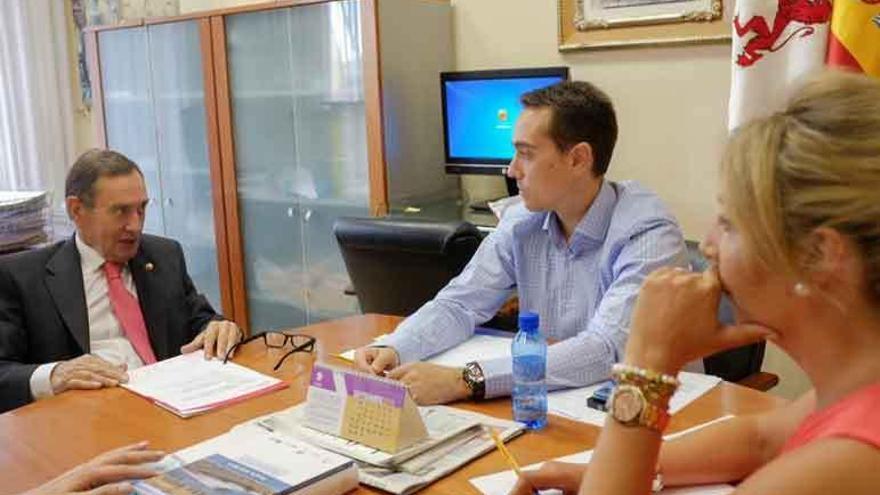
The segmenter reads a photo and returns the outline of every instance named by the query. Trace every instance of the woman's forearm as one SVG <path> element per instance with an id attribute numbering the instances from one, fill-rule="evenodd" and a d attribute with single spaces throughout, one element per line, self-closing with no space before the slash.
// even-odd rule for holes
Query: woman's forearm
<path id="1" fill-rule="evenodd" d="M 786 405 L 764 413 L 738 417 L 711 426 L 666 443 L 661 448 L 659 465 L 666 485 L 672 486 L 694 484 L 730 482 L 742 480 L 777 456 L 786 440 L 806 416 L 815 409 L 815 395 L 812 391 Z"/>
<path id="2" fill-rule="evenodd" d="M 731 419 L 686 435 L 675 440 L 664 443 L 661 449 L 659 466 L 665 485 L 671 486 L 740 481 L 766 462 L 766 443 L 762 440 L 756 416 L 745 416 Z"/>
<path id="3" fill-rule="evenodd" d="M 609 416 L 604 426 L 580 489 L 580 494 L 628 495 L 635 494 L 647 494 L 651 492 L 651 483 L 654 476 L 657 456 L 662 439 L 660 433 L 643 427 L 631 427 L 622 425 Z"/>

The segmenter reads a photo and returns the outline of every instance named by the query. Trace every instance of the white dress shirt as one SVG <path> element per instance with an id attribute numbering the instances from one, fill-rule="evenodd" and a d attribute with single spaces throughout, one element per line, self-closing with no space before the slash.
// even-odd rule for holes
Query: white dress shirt
<path id="1" fill-rule="evenodd" d="M 108 292 L 108 284 L 103 269 L 104 259 L 96 250 L 89 246 L 76 233 L 75 242 L 79 252 L 83 279 L 83 285 L 87 308 L 90 345 L 90 354 L 94 355 L 114 364 L 126 364 L 130 370 L 142 366 L 143 362 L 126 336 L 122 327 L 113 312 Z M 31 394 L 35 400 L 51 396 L 53 392 L 50 380 L 51 374 L 58 362 L 42 364 L 35 370 L 30 379 Z M 121 275 L 124 286 L 137 298 L 138 294 L 130 271 L 127 264 L 122 269 Z"/>

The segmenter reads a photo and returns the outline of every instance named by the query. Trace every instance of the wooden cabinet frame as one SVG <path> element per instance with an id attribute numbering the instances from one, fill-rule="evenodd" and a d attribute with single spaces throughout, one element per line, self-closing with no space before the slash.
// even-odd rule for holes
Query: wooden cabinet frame
<path id="1" fill-rule="evenodd" d="M 100 147 L 107 147 L 107 138 L 104 108 L 98 36 L 100 31 L 191 20 L 198 21 L 201 46 L 206 112 L 206 131 L 211 181 L 220 288 L 223 313 L 248 331 L 249 324 L 242 235 L 236 175 L 235 148 L 226 46 L 225 16 L 229 15 L 325 2 L 334 0 L 285 0 L 125 23 L 117 26 L 101 26 L 88 28 L 85 32 L 86 49 L 92 84 L 97 141 Z M 374 217 L 388 214 L 388 194 L 384 139 L 377 0 L 359 0 L 361 4 L 362 41 L 364 46 L 363 73 L 370 189 L 369 210 Z"/>

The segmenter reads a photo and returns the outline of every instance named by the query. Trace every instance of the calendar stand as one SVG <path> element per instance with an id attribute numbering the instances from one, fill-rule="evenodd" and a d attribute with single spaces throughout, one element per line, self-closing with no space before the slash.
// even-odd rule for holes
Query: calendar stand
<path id="1" fill-rule="evenodd" d="M 428 433 L 417 407 L 409 395 L 408 391 L 400 382 L 348 369 L 338 368 L 322 364 L 314 364 L 307 399 L 305 417 L 306 425 L 314 429 L 372 447 L 393 454 L 427 438 Z"/>

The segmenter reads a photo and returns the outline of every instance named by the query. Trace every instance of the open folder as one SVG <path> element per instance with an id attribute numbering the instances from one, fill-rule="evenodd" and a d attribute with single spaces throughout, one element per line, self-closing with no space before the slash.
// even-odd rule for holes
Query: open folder
<path id="1" fill-rule="evenodd" d="M 121 386 L 149 400 L 181 417 L 186 418 L 236 403 L 286 387 L 285 382 L 231 362 L 224 363 L 220 360 L 205 360 L 202 350 L 182 355 L 129 371 L 129 381 Z"/>

